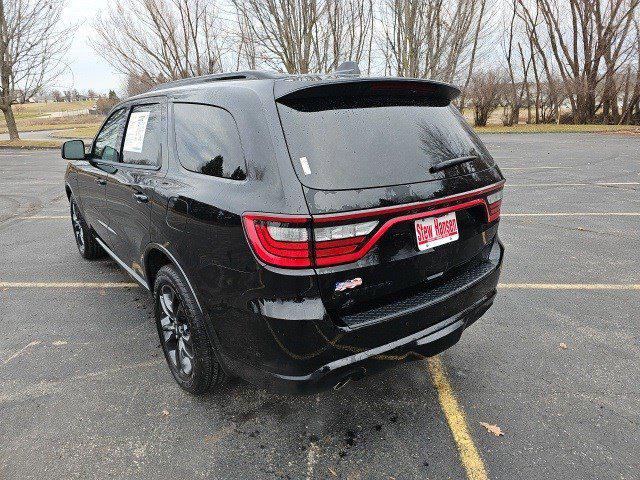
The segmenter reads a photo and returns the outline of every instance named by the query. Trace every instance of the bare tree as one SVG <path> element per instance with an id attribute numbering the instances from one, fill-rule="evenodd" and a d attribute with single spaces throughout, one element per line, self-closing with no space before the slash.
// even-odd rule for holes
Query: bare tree
<path id="1" fill-rule="evenodd" d="M 145 74 L 137 75 L 133 73 L 129 73 L 126 77 L 123 87 L 127 97 L 133 96 L 144 93 L 150 90 L 154 86 L 168 81 L 160 74 L 154 77 L 151 77 Z"/>
<path id="2" fill-rule="evenodd" d="M 342 61 L 351 60 L 358 62 L 366 61 L 365 71 L 370 71 L 371 67 L 374 15 L 374 0 L 232 0 L 235 7 L 240 40 L 238 51 L 252 59 L 258 59 L 269 67 L 290 73 L 328 72 L 334 70 Z"/>
<path id="3" fill-rule="evenodd" d="M 530 55 L 531 65 L 535 83 L 535 123 L 548 122 L 551 117 L 555 118 L 556 122 L 560 123 L 560 104 L 564 98 L 560 92 L 562 88 L 562 81 L 558 81 L 558 77 L 551 63 L 548 58 L 546 45 L 542 44 L 538 32 L 541 23 L 539 13 L 536 9 L 533 16 L 518 0 L 518 5 L 515 10 L 524 24 Z"/>
<path id="4" fill-rule="evenodd" d="M 626 71 L 621 75 L 622 91 L 622 102 L 619 123 L 636 123 L 640 122 L 640 22 L 634 19 L 634 29 L 633 29 L 635 36 L 634 41 L 633 55 L 635 59 L 630 61 L 626 67 Z"/>
<path id="5" fill-rule="evenodd" d="M 326 21 L 329 31 L 330 50 L 327 49 L 326 61 L 323 70 L 328 71 L 335 70 L 342 61 L 354 61 L 358 63 L 367 62 L 363 68 L 368 74 L 371 70 L 374 17 L 374 7 L 373 0 L 327 0 Z"/>
<path id="6" fill-rule="evenodd" d="M 239 15 L 250 29 L 253 38 L 259 48 L 266 64 L 273 68 L 291 73 L 306 73 L 319 70 L 319 66 L 327 60 L 321 58 L 322 52 L 318 52 L 318 48 L 326 39 L 326 24 L 320 25 L 319 20 L 325 13 L 326 4 L 324 0 L 232 0 Z"/>
<path id="7" fill-rule="evenodd" d="M 627 53 L 628 49 L 627 35 L 631 28 L 634 14 L 638 5 L 638 0 L 518 0 L 521 7 L 522 17 L 533 34 L 532 40 L 539 54 L 546 59 L 553 59 L 553 65 L 561 77 L 566 94 L 571 104 L 575 123 L 593 122 L 597 110 L 596 93 L 600 82 L 614 74 L 619 68 L 621 56 Z"/>
<path id="8" fill-rule="evenodd" d="M 478 44 L 477 40 L 481 33 L 482 19 L 486 11 L 485 0 L 455 0 L 448 2 L 441 0 L 386 0 L 382 13 L 384 28 L 384 49 L 388 72 L 402 76 L 422 78 L 427 77 L 453 82 L 458 76 L 469 56 L 475 58 Z"/>
<path id="9" fill-rule="evenodd" d="M 290 73 L 332 72 L 344 60 L 356 60 L 367 73 L 382 71 L 386 74 L 443 80 L 464 85 L 460 103 L 463 109 L 468 99 L 472 102 L 477 125 L 485 123 L 499 102 L 503 107 L 503 124 L 510 125 L 519 122 L 521 109 L 527 108 L 527 122 L 586 122 L 603 121 L 609 123 L 640 121 L 640 53 L 637 22 L 640 0 L 502 0 L 503 9 L 486 0 L 220 0 L 220 5 L 232 6 L 230 12 L 219 12 L 215 0 L 114 0 L 106 15 L 93 22 L 99 37 L 92 43 L 98 53 L 127 76 L 126 89 L 130 94 L 139 93 L 162 81 L 221 71 L 224 65 L 234 69 L 266 67 Z M 504 52 L 501 68 L 487 62 L 499 63 L 498 51 L 488 55 L 491 46 L 499 46 L 501 38 Z M 506 14 L 504 25 L 497 21 L 499 11 Z M 114 35 L 112 25 L 118 25 L 118 35 Z"/>
<path id="10" fill-rule="evenodd" d="M 96 38 L 89 41 L 98 54 L 102 56 L 117 70 L 141 81 L 149 81 L 149 88 L 155 83 L 155 79 L 172 80 L 222 71 L 222 59 L 225 46 L 219 35 L 219 16 L 214 2 L 203 0 L 114 0 L 105 17 L 98 16 L 94 22 Z"/>
<path id="11" fill-rule="evenodd" d="M 508 82 L 507 88 L 505 88 L 505 101 L 503 119 L 503 125 L 513 125 L 519 123 L 520 108 L 522 108 L 526 94 L 529 101 L 530 94 L 528 80 L 528 75 L 532 60 L 531 55 L 527 55 L 526 58 L 522 44 L 519 40 L 520 34 L 518 30 L 519 23 L 517 14 L 518 4 L 518 0 L 511 0 L 507 26 L 505 30 L 506 37 L 504 46 L 507 66 Z M 519 62 L 517 58 L 519 55 Z"/>
<path id="12" fill-rule="evenodd" d="M 474 126 L 486 126 L 490 115 L 500 104 L 503 81 L 500 74 L 494 70 L 489 70 L 476 73 L 470 83 L 469 92 L 469 96 L 474 109 Z"/>
<path id="13" fill-rule="evenodd" d="M 246 65 L 249 69 L 256 69 L 260 62 L 256 37 L 250 23 L 250 17 L 241 9 L 236 9 L 235 14 L 236 25 L 237 29 L 235 33 L 237 38 L 236 70 L 240 69 L 242 64 Z"/>
<path id="14" fill-rule="evenodd" d="M 11 106 L 18 101 L 25 102 L 42 91 L 46 84 L 62 72 L 63 65 L 61 60 L 71 41 L 71 27 L 61 28 L 60 23 L 61 15 L 65 5 L 63 1 L 35 0 L 0 0 L 0 108 L 3 112 L 11 141 L 20 138 Z"/>
<path id="15" fill-rule="evenodd" d="M 475 64 L 478 52 L 478 47 L 480 42 L 481 36 L 485 21 L 486 0 L 481 0 L 480 7 L 476 22 L 475 30 L 472 43 L 470 58 L 468 64 L 467 73 L 463 89 L 462 90 L 462 94 L 459 101 L 461 110 L 463 111 L 466 105 L 465 103 L 466 99 L 465 94 L 472 77 Z"/>

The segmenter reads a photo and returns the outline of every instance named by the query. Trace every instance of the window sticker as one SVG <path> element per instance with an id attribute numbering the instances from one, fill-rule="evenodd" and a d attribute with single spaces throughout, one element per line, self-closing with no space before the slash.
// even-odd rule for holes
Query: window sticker
<path id="1" fill-rule="evenodd" d="M 135 112 L 131 114 L 127 128 L 123 150 L 128 152 L 141 153 L 144 141 L 145 134 L 150 112 L 146 111 L 147 112 Z"/>
<path id="2" fill-rule="evenodd" d="M 311 174 L 311 170 L 309 165 L 307 157 L 300 157 L 300 161 L 303 171 L 305 175 L 309 175 Z"/>

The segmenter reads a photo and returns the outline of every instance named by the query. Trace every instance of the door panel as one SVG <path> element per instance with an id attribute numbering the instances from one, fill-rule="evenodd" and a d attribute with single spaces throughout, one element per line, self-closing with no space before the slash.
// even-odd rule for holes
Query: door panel
<path id="1" fill-rule="evenodd" d="M 134 105 L 131 109 L 123 140 L 123 148 L 119 163 L 109 176 L 106 188 L 106 199 L 111 228 L 117 233 L 118 238 L 112 249 L 120 259 L 143 276 L 142 255 L 150 239 L 151 201 L 156 181 L 163 176 L 160 170 L 166 135 L 166 119 L 164 102 L 140 105 Z"/>
<path id="2" fill-rule="evenodd" d="M 103 125 L 92 147 L 91 160 L 78 168 L 78 189 L 80 204 L 85 220 L 109 246 L 115 242 L 114 231 L 109 225 L 110 221 L 106 203 L 106 190 L 107 178 L 112 168 L 107 164 L 117 160 L 126 118 L 126 109 L 122 108 L 112 113 Z"/>
<path id="3" fill-rule="evenodd" d="M 100 237 L 105 238 L 110 235 L 107 228 L 108 220 L 106 213 L 106 175 L 104 171 L 86 162 L 86 164 L 78 167 L 77 174 L 77 188 L 82 216 L 85 220 L 97 233 Z"/>
<path id="4" fill-rule="evenodd" d="M 149 202 L 150 198 L 148 172 L 131 171 L 126 168 L 120 168 L 110 176 L 106 187 L 107 207 L 110 217 L 110 226 L 117 234 L 117 241 L 113 246 L 114 253 L 129 266 L 141 274 L 141 254 L 149 241 L 150 215 L 151 211 Z"/>

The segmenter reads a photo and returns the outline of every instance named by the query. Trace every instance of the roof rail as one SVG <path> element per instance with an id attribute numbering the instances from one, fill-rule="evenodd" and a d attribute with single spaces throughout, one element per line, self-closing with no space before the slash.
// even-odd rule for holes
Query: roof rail
<path id="1" fill-rule="evenodd" d="M 151 89 L 151 91 L 159 91 L 182 86 L 195 85 L 217 81 L 234 80 L 265 79 L 274 79 L 283 76 L 274 72 L 268 72 L 253 70 L 246 70 L 248 71 L 243 71 L 204 75 L 176 80 L 158 85 Z"/>

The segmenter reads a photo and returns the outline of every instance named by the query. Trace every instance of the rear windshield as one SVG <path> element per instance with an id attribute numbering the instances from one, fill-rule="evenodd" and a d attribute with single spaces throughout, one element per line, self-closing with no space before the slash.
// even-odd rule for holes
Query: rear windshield
<path id="1" fill-rule="evenodd" d="M 325 98 L 287 99 L 279 101 L 278 107 L 287 143 L 295 169 L 303 184 L 311 188 L 336 190 L 374 187 L 413 183 L 469 173 L 492 165 L 493 161 L 486 149 L 455 108 L 427 98 L 409 98 L 405 96 L 396 98 L 371 96 L 353 97 L 335 97 Z M 464 156 L 477 156 L 478 160 L 459 165 L 431 174 L 428 169 L 438 162 Z"/>

